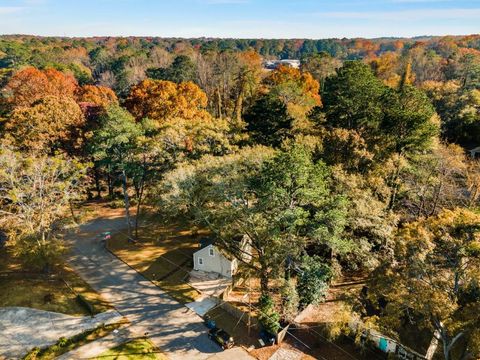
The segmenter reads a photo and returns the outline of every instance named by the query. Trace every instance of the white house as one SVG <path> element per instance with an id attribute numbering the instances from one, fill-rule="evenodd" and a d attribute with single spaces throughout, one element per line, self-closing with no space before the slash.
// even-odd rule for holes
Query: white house
<path id="1" fill-rule="evenodd" d="M 263 63 L 264 68 L 268 70 L 274 70 L 283 65 L 284 66 L 291 67 L 297 69 L 299 69 L 301 65 L 301 61 L 300 60 L 292 59 L 284 59 L 282 60 L 268 60 Z"/>
<path id="2" fill-rule="evenodd" d="M 201 249 L 193 254 L 194 268 L 195 271 L 212 272 L 217 273 L 225 277 L 230 278 L 235 274 L 238 268 L 238 260 L 218 247 L 214 245 L 212 241 L 204 241 L 200 243 Z M 239 239 L 240 247 L 244 253 L 243 258 L 244 261 L 251 261 L 251 247 L 247 237 L 242 235 Z"/>

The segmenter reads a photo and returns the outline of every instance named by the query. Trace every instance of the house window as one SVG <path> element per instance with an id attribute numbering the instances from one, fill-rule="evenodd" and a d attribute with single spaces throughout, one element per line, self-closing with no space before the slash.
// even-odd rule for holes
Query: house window
<path id="1" fill-rule="evenodd" d="M 203 258 L 198 258 L 198 263 L 199 265 L 203 265 Z"/>
<path id="2" fill-rule="evenodd" d="M 214 249 L 212 248 L 209 249 L 209 254 L 210 256 L 214 256 Z"/>

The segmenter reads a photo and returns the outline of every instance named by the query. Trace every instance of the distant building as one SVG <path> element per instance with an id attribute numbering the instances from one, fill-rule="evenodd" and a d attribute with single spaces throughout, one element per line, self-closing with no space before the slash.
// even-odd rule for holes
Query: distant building
<path id="1" fill-rule="evenodd" d="M 265 69 L 270 70 L 274 70 L 278 68 L 280 66 L 286 66 L 291 67 L 297 69 L 299 69 L 301 64 L 300 60 L 290 59 L 286 59 L 282 60 L 271 60 L 265 61 L 263 65 Z"/>
<path id="2" fill-rule="evenodd" d="M 199 271 L 217 273 L 224 277 L 231 278 L 237 272 L 238 266 L 238 260 L 228 253 L 214 244 L 212 240 L 205 239 L 200 242 L 200 250 L 199 250 L 193 254 L 194 270 Z M 244 253 L 243 260 L 247 262 L 251 260 L 251 248 L 248 236 L 240 236 L 238 239 L 240 248 Z"/>

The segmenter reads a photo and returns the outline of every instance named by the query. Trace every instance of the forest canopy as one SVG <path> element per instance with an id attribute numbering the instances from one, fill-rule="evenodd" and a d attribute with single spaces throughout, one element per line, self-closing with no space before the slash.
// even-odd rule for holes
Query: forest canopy
<path id="1" fill-rule="evenodd" d="M 99 198 L 123 206 L 128 239 L 135 244 L 139 218 L 148 212 L 160 213 L 166 221 L 180 218 L 197 228 L 206 229 L 221 249 L 239 261 L 245 273 L 257 275 L 260 283 L 259 320 L 273 334 L 309 305 L 324 302 L 333 281 L 346 273 L 366 273 L 367 283 L 360 298 L 351 301 L 351 312 L 372 328 L 402 342 L 402 328 L 408 326 L 441 342 L 438 352 L 445 359 L 474 359 L 480 356 L 480 93 L 480 35 L 402 39 L 335 39 L 313 40 L 117 38 L 46 38 L 21 36 L 0 36 L 0 232 L 8 234 L 8 241 L 24 264 L 48 273 L 65 251 L 61 235 L 74 206 Z M 283 65 L 267 70 L 266 60 L 300 59 L 300 67 Z M 247 256 L 237 240 L 246 237 L 252 250 Z"/>

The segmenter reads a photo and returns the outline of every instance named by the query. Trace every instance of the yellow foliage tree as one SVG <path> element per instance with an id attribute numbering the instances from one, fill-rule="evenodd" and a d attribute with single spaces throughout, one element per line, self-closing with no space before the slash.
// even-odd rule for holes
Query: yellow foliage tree
<path id="1" fill-rule="evenodd" d="M 388 328 L 398 330 L 406 319 L 410 319 L 421 329 L 426 329 L 436 333 L 443 345 L 443 352 L 445 360 L 456 359 L 479 358 L 478 330 L 480 326 L 480 215 L 465 209 L 446 210 L 436 216 L 408 224 L 398 235 L 394 261 L 380 271 L 370 285 L 371 295 L 375 299 L 379 296 L 383 297 L 387 304 L 383 311 L 382 319 Z"/>

